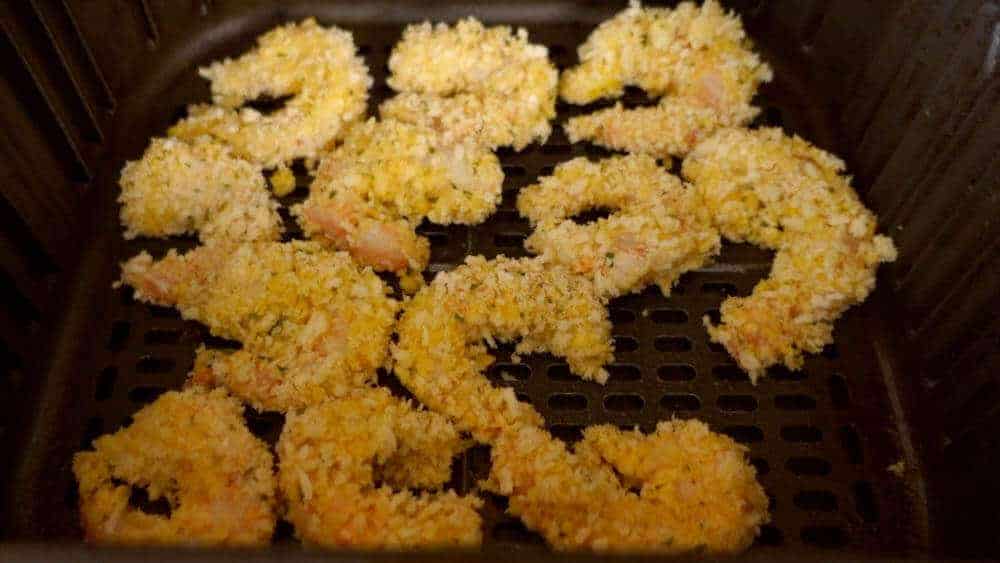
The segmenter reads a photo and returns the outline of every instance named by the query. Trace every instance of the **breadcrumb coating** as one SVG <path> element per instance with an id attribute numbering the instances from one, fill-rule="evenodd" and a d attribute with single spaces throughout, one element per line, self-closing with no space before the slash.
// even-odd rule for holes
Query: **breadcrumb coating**
<path id="1" fill-rule="evenodd" d="M 312 17 L 301 22 L 277 27 L 260 36 L 254 49 L 235 59 L 225 59 L 199 69 L 200 75 L 211 81 L 213 105 L 199 104 L 189 107 L 188 116 L 171 128 L 170 135 L 185 138 L 209 134 L 231 145 L 238 155 L 267 168 L 275 167 L 298 158 L 315 159 L 326 146 L 342 136 L 345 126 L 362 116 L 366 109 L 368 92 L 372 81 L 363 59 L 357 55 L 352 33 L 339 28 L 319 26 Z M 244 104 L 262 96 L 279 97 L 292 96 L 281 109 L 266 115 Z"/>
<path id="2" fill-rule="evenodd" d="M 657 106 L 627 110 L 620 105 L 568 120 L 565 129 L 571 142 L 587 140 L 612 149 L 643 153 L 658 157 L 682 156 L 718 128 L 747 124 L 760 112 L 750 103 L 760 84 L 772 79 L 772 70 L 754 53 L 737 14 L 727 13 L 715 0 L 707 0 L 699 7 L 689 1 L 672 8 L 643 8 L 638 2 L 599 26 L 578 50 L 580 65 L 562 72 L 559 94 L 568 102 L 582 105 L 604 98 L 621 97 L 626 86 L 635 86 L 660 99 Z"/>
<path id="3" fill-rule="evenodd" d="M 399 303 L 387 296 L 388 288 L 370 269 L 360 269 L 346 253 L 330 253 L 315 242 L 298 241 L 285 243 L 214 244 L 200 247 L 180 256 L 174 249 L 156 263 L 145 251 L 122 265 L 122 281 L 135 289 L 136 299 L 160 305 L 176 307 L 184 317 L 205 323 L 214 335 L 242 342 L 242 349 L 234 351 L 199 350 L 192 375 L 194 383 L 224 386 L 259 410 L 283 411 L 315 404 L 331 396 L 338 396 L 374 381 L 377 369 L 388 363 L 388 344 Z"/>
<path id="4" fill-rule="evenodd" d="M 477 511 L 483 502 L 475 496 L 460 497 L 452 491 L 416 495 L 404 487 L 438 488 L 449 478 L 451 460 L 467 446 L 452 425 L 442 415 L 414 408 L 410 403 L 393 397 L 384 389 L 366 389 L 310 407 L 299 413 L 289 413 L 277 447 L 280 463 L 279 486 L 287 505 L 286 517 L 295 525 L 297 536 L 306 543 L 336 548 L 395 549 L 478 545 L 481 541 L 481 519 Z"/>
<path id="5" fill-rule="evenodd" d="M 665 296 L 683 272 L 702 266 L 720 250 L 720 239 L 694 190 L 685 188 L 681 181 L 658 165 L 652 157 L 641 155 L 627 155 L 593 162 L 581 157 L 559 164 L 552 174 L 521 190 L 517 204 L 520 214 L 530 219 L 535 231 L 525 242 L 526 248 L 591 279 L 600 295 L 610 297 L 640 291 L 649 284 L 656 282 Z M 590 224 L 576 224 L 571 216 L 593 208 L 611 208 L 613 213 Z"/>
<path id="6" fill-rule="evenodd" d="M 550 63 L 546 46 L 529 43 L 526 30 L 520 28 L 515 31 L 508 26 L 485 27 L 474 18 L 466 18 L 451 26 L 441 23 L 433 26 L 427 22 L 407 27 L 391 55 L 388 64 L 391 73 L 387 83 L 400 94 L 380 106 L 380 116 L 423 125 L 440 132 L 448 143 L 469 139 L 493 149 L 502 146 L 512 146 L 518 151 L 534 141 L 544 142 L 551 132 L 550 120 L 554 118 L 558 79 L 557 69 Z"/>
<path id="7" fill-rule="evenodd" d="M 486 148 L 467 141 L 444 145 L 436 133 L 426 128 L 393 120 L 378 121 L 373 119 L 354 127 L 339 147 L 324 157 L 306 201 L 292 209 L 308 236 L 330 242 L 337 248 L 348 251 L 357 260 L 376 269 L 400 272 L 406 270 L 421 271 L 429 261 L 429 242 L 414 232 L 424 217 L 437 224 L 475 224 L 484 221 L 499 205 L 504 176 L 498 158 Z"/>
<path id="8" fill-rule="evenodd" d="M 608 313 L 588 279 L 570 274 L 565 268 L 536 259 L 509 259 L 502 256 L 490 261 L 474 256 L 453 271 L 439 273 L 432 283 L 418 292 L 407 305 L 397 327 L 398 343 L 392 346 L 395 373 L 423 404 L 454 419 L 462 430 L 469 431 L 482 442 L 513 424 L 541 425 L 541 417 L 528 405 L 519 402 L 511 389 L 493 387 L 482 373 L 494 360 L 485 343 L 493 344 L 521 338 L 515 349 L 517 354 L 546 351 L 566 358 L 572 371 L 585 379 L 605 382 L 609 376 L 603 366 L 613 359 Z"/>
<path id="9" fill-rule="evenodd" d="M 503 433 L 492 445 L 492 469 L 485 488 L 509 497 L 509 512 L 520 517 L 529 528 L 539 531 L 556 550 L 680 553 L 702 550 L 710 554 L 735 553 L 748 548 L 762 525 L 769 520 L 768 501 L 746 456 L 747 449 L 723 435 L 714 433 L 701 421 L 660 421 L 655 432 L 647 436 L 637 431 L 623 431 L 609 424 L 586 428 L 583 439 L 571 453 L 565 444 L 538 427 L 522 426 Z"/>
<path id="10" fill-rule="evenodd" d="M 242 404 L 223 390 L 188 389 L 168 392 L 136 413 L 130 426 L 94 441 L 93 450 L 77 453 L 72 464 L 79 486 L 81 521 L 88 541 L 104 544 L 172 544 L 196 546 L 256 546 L 269 544 L 276 522 L 273 459 L 266 445 L 251 434 L 244 424 Z M 129 505 L 133 487 L 145 488 L 151 500 L 165 499 L 170 505 L 170 515 L 148 513 Z"/>
<path id="11" fill-rule="evenodd" d="M 229 148 L 207 137 L 199 137 L 190 142 L 169 138 L 154 138 L 140 160 L 127 162 L 120 173 L 121 192 L 117 201 L 121 204 L 120 219 L 125 228 L 124 237 L 130 239 L 140 236 L 159 237 L 187 234 L 198 234 L 202 240 L 224 239 L 240 241 L 273 240 L 279 238 L 283 230 L 276 203 L 268 194 L 264 177 L 256 166 L 232 155 Z"/>
<path id="12" fill-rule="evenodd" d="M 786 137 L 779 128 L 721 130 L 693 150 L 684 161 L 683 174 L 701 194 L 718 229 L 730 240 L 746 242 L 777 250 L 770 277 L 759 283 L 749 297 L 731 297 L 721 304 L 721 324 L 704 321 L 713 340 L 722 344 L 755 382 L 771 366 L 779 363 L 796 370 L 803 364 L 803 353 L 816 353 L 832 340 L 833 322 L 852 305 L 862 302 L 875 287 L 875 275 L 879 263 L 894 261 L 897 254 L 891 238 L 876 234 L 876 217 L 862 204 L 843 172 L 843 161 L 797 137 Z"/>

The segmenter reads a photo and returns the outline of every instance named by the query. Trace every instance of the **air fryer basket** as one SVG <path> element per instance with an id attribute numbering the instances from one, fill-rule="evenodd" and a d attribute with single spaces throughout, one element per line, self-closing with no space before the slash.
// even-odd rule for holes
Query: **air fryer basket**
<path id="1" fill-rule="evenodd" d="M 709 342 L 700 318 L 715 315 L 724 295 L 748 293 L 770 268 L 770 254 L 746 245 L 726 245 L 718 263 L 684 276 L 670 299 L 653 289 L 612 301 L 616 355 L 607 386 L 580 382 L 557 357 L 531 355 L 523 366 L 509 363 L 510 349 L 499 348 L 491 379 L 514 389 L 542 413 L 553 433 L 571 443 L 588 424 L 608 422 L 648 430 L 667 417 L 697 417 L 749 446 L 773 514 L 748 557 L 896 557 L 987 555 L 1000 553 L 995 527 L 1000 488 L 991 470 L 1000 459 L 1000 376 L 1000 284 L 999 109 L 1000 8 L 993 1 L 905 2 L 746 0 L 732 2 L 776 75 L 761 91 L 759 124 L 780 126 L 846 158 L 857 188 L 900 248 L 900 261 L 882 268 L 876 293 L 837 322 L 834 345 L 807 360 L 802 372 L 775 369 L 755 387 L 720 347 Z M 133 412 L 183 381 L 199 344 L 228 346 L 172 310 L 136 303 L 125 290 L 111 290 L 119 262 L 145 248 L 157 255 L 172 247 L 191 248 L 194 240 L 122 241 L 115 202 L 118 170 L 183 113 L 186 104 L 208 99 L 208 86 L 195 72 L 198 65 L 247 49 L 257 34 L 279 23 L 310 16 L 351 29 L 375 79 L 371 108 L 392 93 L 385 84 L 387 56 L 406 23 L 475 15 L 487 22 L 524 25 L 560 68 L 575 64 L 575 49 L 595 25 L 623 7 L 594 1 L 434 2 L 272 2 L 132 0 L 32 0 L 1 7 L 3 82 L 0 235 L 0 494 L 0 552 L 44 559 L 53 553 L 32 542 L 57 542 L 59 556 L 81 556 L 80 537 L 70 456 L 97 436 L 126 424 Z M 487 223 L 473 227 L 421 226 L 433 245 L 429 277 L 471 254 L 521 256 L 528 225 L 513 208 L 517 190 L 568 158 L 611 154 L 585 144 L 570 145 L 558 126 L 546 145 L 499 151 L 506 176 L 502 207 Z M 503 497 L 486 496 L 483 553 L 465 554 L 469 559 L 502 556 L 546 557 L 542 539 L 505 514 Z M 469 491 L 489 472 L 489 450 L 478 446 L 456 461 L 452 487 Z M 281 430 L 281 416 L 246 413 L 252 431 L 273 444 Z M 289 526 L 281 525 L 274 550 L 252 558 L 284 559 L 295 546 Z M 286 206 L 304 199 L 309 177 L 297 172 L 297 190 L 281 201 Z M 559 121 L 585 110 L 559 103 Z M 626 103 L 644 104 L 642 94 L 628 93 Z M 390 373 L 382 382 L 405 394 Z"/>

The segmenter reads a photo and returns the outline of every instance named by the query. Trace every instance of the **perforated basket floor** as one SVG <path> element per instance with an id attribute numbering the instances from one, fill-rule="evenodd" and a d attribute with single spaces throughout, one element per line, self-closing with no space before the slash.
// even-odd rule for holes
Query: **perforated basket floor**
<path id="1" fill-rule="evenodd" d="M 515 388 L 519 397 L 537 407 L 555 435 L 572 443 L 588 424 L 609 423 L 651 430 L 660 419 L 696 417 L 748 446 L 761 481 L 771 499 L 772 523 L 765 527 L 753 550 L 772 550 L 799 547 L 862 550 L 875 553 L 904 553 L 914 547 L 919 526 L 907 499 L 905 482 L 886 469 L 901 457 L 891 404 L 882 381 L 882 368 L 872 346 L 879 306 L 873 302 L 852 310 L 835 326 L 836 345 L 809 359 L 801 372 L 774 370 L 755 387 L 722 348 L 709 342 L 701 317 L 715 315 L 724 295 L 745 295 L 770 269 L 770 253 L 744 245 L 727 245 L 715 265 L 683 276 L 670 299 L 653 289 L 612 301 L 616 353 L 607 386 L 580 382 L 557 357 L 529 356 L 520 366 L 509 363 L 509 349 L 496 350 L 497 362 L 490 370 L 492 381 Z M 201 344 L 224 346 L 197 323 L 183 321 L 175 311 L 134 302 L 126 291 L 94 288 L 104 309 L 93 320 L 104 346 L 92 352 L 93 371 L 79 375 L 80 425 L 68 431 L 79 435 L 78 447 L 86 447 L 94 437 L 128 423 L 130 415 L 168 389 L 179 388 L 192 364 L 195 348 Z M 429 274 L 453 267 L 469 254 L 523 256 L 528 223 L 517 215 L 514 204 L 519 188 L 550 172 L 555 164 L 581 154 L 596 158 L 610 153 L 582 144 L 570 146 L 558 126 L 548 143 L 519 152 L 500 151 L 506 177 L 502 207 L 484 224 L 470 228 L 424 225 L 420 231 L 432 240 L 432 256 Z M 828 147 L 832 139 L 824 108 L 811 107 L 793 69 L 771 53 L 764 53 L 776 69 L 776 80 L 761 93 L 762 122 L 782 126 Z M 161 133 L 189 102 L 206 100 L 208 89 L 194 69 L 211 59 L 188 60 L 184 72 L 148 102 L 146 136 Z M 401 30 L 401 24 L 344 25 L 352 30 L 376 80 L 371 108 L 391 93 L 385 85 L 386 59 Z M 544 549 L 543 540 L 503 513 L 506 499 L 487 495 L 484 536 L 487 548 Z M 592 28 L 592 23 L 528 25 L 532 40 L 547 45 L 560 69 L 575 63 L 575 48 Z M 63 499 L 50 517 L 46 533 L 58 537 L 78 537 L 75 488 L 67 459 L 58 460 L 60 482 L 53 484 Z M 467 492 L 489 471 L 489 451 L 478 446 L 456 461 L 453 486 Z M 112 265 L 145 248 L 158 256 L 171 247 L 191 248 L 193 240 L 125 242 L 116 236 L 105 279 L 118 276 Z M 252 431 L 273 444 L 281 430 L 281 416 L 247 412 Z M 239 52 L 274 21 L 254 27 L 212 52 L 212 57 Z M 309 178 L 299 173 L 297 191 L 282 200 L 286 206 L 305 198 Z M 121 158 L 137 158 L 144 145 L 121 147 Z M 584 110 L 559 104 L 559 122 Z M 277 542 L 294 543 L 288 524 L 279 527 Z M 390 373 L 381 380 L 400 390 Z M 640 96 L 629 94 L 628 103 L 644 103 Z M 288 222 L 291 237 L 299 236 L 294 223 Z"/>

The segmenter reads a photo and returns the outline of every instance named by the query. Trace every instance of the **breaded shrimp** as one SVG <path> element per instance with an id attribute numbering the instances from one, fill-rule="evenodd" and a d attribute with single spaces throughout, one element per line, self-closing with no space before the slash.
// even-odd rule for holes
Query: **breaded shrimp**
<path id="1" fill-rule="evenodd" d="M 492 468 L 486 489 L 509 497 L 509 512 L 520 517 L 529 528 L 539 531 L 555 549 L 631 552 L 684 553 L 702 549 L 711 554 L 736 553 L 749 547 L 761 526 L 769 520 L 767 499 L 746 456 L 747 450 L 727 437 L 710 431 L 703 422 L 679 420 L 659 423 L 653 435 L 624 431 L 610 425 L 588 427 L 582 440 L 571 453 L 564 444 L 539 428 L 524 425 L 504 432 L 492 444 Z"/>
<path id="2" fill-rule="evenodd" d="M 726 13 L 715 0 L 706 0 L 701 7 L 687 1 L 674 8 L 643 8 L 635 1 L 625 10 L 599 26 L 579 49 L 580 65 L 565 71 L 561 76 L 560 93 L 563 99 L 574 104 L 587 104 L 602 98 L 621 97 L 625 86 L 638 86 L 652 96 L 661 98 L 657 106 L 627 110 L 620 105 L 570 119 L 565 126 L 570 141 L 588 140 L 612 149 L 643 153 L 658 157 L 682 156 L 717 128 L 747 124 L 760 111 L 750 103 L 760 84 L 771 79 L 772 71 L 754 52 L 737 15 Z"/>
<path id="3" fill-rule="evenodd" d="M 783 364 L 792 369 L 801 368 L 803 352 L 814 353 L 832 341 L 833 322 L 850 306 L 862 302 L 874 288 L 877 264 L 894 260 L 897 254 L 890 238 L 876 234 L 876 218 L 861 202 L 843 173 L 843 161 L 797 137 L 786 137 L 780 129 L 767 128 L 755 130 L 723 129 L 696 147 L 684 161 L 683 174 L 702 196 L 717 226 L 727 239 L 746 242 L 777 250 L 770 277 L 757 285 L 751 296 L 728 298 L 720 308 L 722 323 L 715 327 L 705 318 L 705 323 L 713 340 L 722 343 L 754 382 L 772 365 Z"/>
<path id="4" fill-rule="evenodd" d="M 154 138 L 140 160 L 127 162 L 121 171 L 120 218 L 125 227 L 124 238 L 130 239 L 140 236 L 160 237 L 197 233 L 203 241 L 225 239 L 237 241 L 277 240 L 282 232 L 281 219 L 277 212 L 278 203 L 271 199 L 266 188 L 266 182 L 258 167 L 234 156 L 229 148 L 207 137 L 198 137 L 189 142 L 171 138 Z"/>
<path id="5" fill-rule="evenodd" d="M 523 29 L 513 30 L 507 26 L 485 27 L 473 18 L 466 18 L 453 25 L 424 23 L 407 27 L 389 59 L 390 76 L 387 83 L 400 94 L 380 106 L 380 116 L 423 125 L 439 131 L 448 143 L 470 139 L 491 149 L 506 145 L 520 150 L 532 142 L 546 140 L 551 132 L 550 120 L 554 118 L 558 78 L 557 70 L 549 61 L 546 47 L 528 42 L 527 32 Z"/>
<path id="6" fill-rule="evenodd" d="M 188 389 L 182 392 L 167 392 L 135 414 L 133 423 L 128 427 L 93 441 L 94 450 L 76 453 L 72 468 L 79 484 L 81 520 L 88 541 L 104 544 L 154 544 L 250 546 L 269 544 L 276 522 L 273 459 L 266 445 L 251 434 L 244 424 L 242 405 L 223 390 Z M 129 505 L 133 486 L 145 488 L 151 500 L 165 499 L 170 505 L 170 515 L 151 514 Z"/>
<path id="7" fill-rule="evenodd" d="M 417 409 L 408 403 L 393 397 L 384 389 L 366 389 L 310 407 L 299 413 L 289 413 L 277 449 L 280 462 L 279 485 L 287 504 L 286 516 L 295 527 L 297 536 L 306 543 L 339 548 L 396 549 L 478 545 L 481 541 L 481 519 L 477 510 L 483 503 L 475 496 L 460 497 L 452 491 L 419 495 L 404 489 L 408 487 L 438 488 L 449 478 L 451 461 L 466 445 L 452 425 L 442 415 Z"/>
<path id="8" fill-rule="evenodd" d="M 185 138 L 209 134 L 231 145 L 237 154 L 263 167 L 276 167 L 298 158 L 315 159 L 328 144 L 342 136 L 345 126 L 359 118 L 366 110 L 368 91 L 373 82 L 364 61 L 357 53 L 351 33 L 336 27 L 324 28 L 311 18 L 298 23 L 290 23 L 273 29 L 259 37 L 255 48 L 236 59 L 227 59 L 199 69 L 201 76 L 211 81 L 213 105 L 200 104 L 189 107 L 189 115 L 171 128 L 170 135 Z M 265 116 L 254 108 L 240 106 L 264 95 L 275 97 L 292 96 L 280 110 Z"/>
<path id="9" fill-rule="evenodd" d="M 177 307 L 185 318 L 201 321 L 217 336 L 240 341 L 244 347 L 231 353 L 199 349 L 191 379 L 196 383 L 224 386 L 259 410 L 285 410 L 312 405 L 332 396 L 338 396 L 374 381 L 377 368 L 387 365 L 388 343 L 399 303 L 387 296 L 388 287 L 369 269 L 360 269 L 346 253 L 330 253 L 314 242 L 215 244 L 198 248 L 180 256 L 172 249 L 164 259 L 155 262 L 145 251 L 123 264 L 122 282 L 134 287 L 136 299 L 156 304 Z"/>
<path id="10" fill-rule="evenodd" d="M 541 178 L 539 183 L 521 189 L 517 204 L 520 213 L 531 220 L 536 231 L 524 242 L 527 249 L 592 279 L 600 295 L 611 297 L 642 290 L 647 284 L 656 283 L 665 296 L 683 272 L 702 266 L 720 250 L 719 232 L 712 227 L 696 193 L 684 187 L 680 180 L 658 166 L 651 156 L 629 155 L 590 162 L 584 156 L 559 164 L 551 176 Z M 615 210 L 610 216 L 586 225 L 577 224 L 570 218 L 575 214 L 596 207 L 607 207 Z"/>
<path id="11" fill-rule="evenodd" d="M 425 128 L 392 120 L 378 122 L 374 118 L 353 128 L 341 145 L 323 158 L 308 199 L 293 209 L 308 236 L 331 242 L 335 247 L 350 252 L 355 259 L 378 270 L 401 272 L 407 270 L 422 271 L 429 261 L 429 242 L 413 231 L 424 218 L 439 224 L 473 224 L 483 222 L 500 203 L 503 174 L 498 158 L 487 149 L 467 141 L 444 144 L 436 133 Z"/>
<path id="12" fill-rule="evenodd" d="M 522 338 L 516 348 L 517 353 L 548 352 L 567 358 L 571 370 L 584 378 L 604 383 L 609 376 L 603 366 L 612 360 L 611 327 L 606 308 L 587 279 L 571 274 L 563 267 L 536 259 L 513 260 L 502 257 L 488 261 L 481 257 L 468 257 L 465 264 L 452 271 L 439 273 L 432 283 L 418 292 L 408 304 L 397 326 L 399 341 L 392 347 L 395 373 L 424 405 L 454 418 L 462 430 L 469 431 L 482 441 L 514 423 L 541 424 L 541 417 L 529 406 L 518 402 L 512 390 L 496 388 L 480 373 L 494 361 L 485 344 Z"/>

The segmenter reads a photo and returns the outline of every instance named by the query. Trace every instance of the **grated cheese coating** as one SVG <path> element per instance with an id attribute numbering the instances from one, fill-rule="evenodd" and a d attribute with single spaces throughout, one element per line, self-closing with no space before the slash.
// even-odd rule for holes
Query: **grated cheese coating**
<path id="1" fill-rule="evenodd" d="M 682 156 L 718 128 L 747 124 L 760 112 L 750 103 L 760 84 L 772 79 L 772 70 L 754 53 L 737 14 L 727 13 L 715 0 L 707 0 L 699 7 L 689 1 L 672 8 L 643 8 L 638 2 L 599 26 L 578 50 L 581 64 L 562 73 L 559 94 L 568 102 L 580 105 L 623 95 L 625 86 L 636 86 L 661 99 L 655 107 L 624 109 L 621 104 L 568 120 L 565 129 L 571 142 L 587 140 L 612 149 L 649 154 L 657 157 Z"/>
<path id="2" fill-rule="evenodd" d="M 769 278 L 759 283 L 749 297 L 731 297 L 721 304 L 721 325 L 704 321 L 713 340 L 722 344 L 755 382 L 771 366 L 779 363 L 796 370 L 803 364 L 803 353 L 817 353 L 832 340 L 833 322 L 852 305 L 862 302 L 875 287 L 875 275 L 879 263 L 896 260 L 896 251 L 891 238 L 876 234 L 877 219 L 862 203 L 843 174 L 843 161 L 797 137 L 786 137 L 779 128 L 721 130 L 693 150 L 684 161 L 683 173 L 701 195 L 724 237 L 778 250 Z"/>
<path id="3" fill-rule="evenodd" d="M 280 463 L 279 486 L 287 505 L 286 516 L 295 527 L 297 536 L 306 543 L 334 548 L 393 549 L 475 546 L 481 542 L 481 519 L 477 511 L 483 502 L 475 496 L 459 497 L 454 491 L 415 494 L 405 488 L 438 488 L 449 479 L 452 458 L 467 447 L 452 425 L 441 415 L 415 408 L 408 402 L 392 397 L 385 388 L 359 390 L 288 415 L 277 448 Z"/>
<path id="4" fill-rule="evenodd" d="M 127 162 L 122 170 L 119 182 L 121 189 L 118 201 L 121 205 L 120 218 L 125 229 L 124 238 L 131 239 L 139 236 L 160 237 L 197 233 L 203 241 L 226 239 L 239 241 L 272 240 L 279 238 L 283 230 L 276 203 L 267 192 L 265 179 L 254 165 L 233 155 L 229 148 L 206 137 L 198 137 L 189 142 L 170 138 L 154 138 L 140 160 Z"/>
<path id="5" fill-rule="evenodd" d="M 605 383 L 609 375 L 603 366 L 613 359 L 608 313 L 588 279 L 570 274 L 565 268 L 537 259 L 509 259 L 502 256 L 490 261 L 474 256 L 453 271 L 439 273 L 432 283 L 418 292 L 407 305 L 397 327 L 398 343 L 392 346 L 395 373 L 423 404 L 452 418 L 460 427 L 483 441 L 515 423 L 539 425 L 542 418 L 530 406 L 519 402 L 510 388 L 494 388 L 482 373 L 494 360 L 484 343 L 508 342 L 520 337 L 514 353 L 521 354 L 546 351 L 566 358 L 571 370 L 586 379 Z"/>
<path id="6" fill-rule="evenodd" d="M 623 431 L 612 425 L 591 426 L 585 430 L 583 439 L 571 453 L 565 444 L 538 427 L 522 426 L 503 433 L 492 445 L 492 469 L 484 488 L 509 497 L 509 512 L 521 518 L 528 527 L 541 533 L 555 549 L 624 552 L 682 553 L 702 550 L 711 554 L 735 553 L 748 548 L 764 523 L 768 522 L 768 500 L 756 478 L 755 468 L 746 460 L 747 449 L 724 435 L 714 433 L 700 420 L 659 422 L 655 432 L 647 436 L 637 431 Z"/>
<path id="7" fill-rule="evenodd" d="M 169 544 L 195 546 L 261 546 L 270 542 L 276 522 L 273 459 L 266 445 L 251 434 L 244 424 L 242 405 L 223 390 L 188 389 L 168 392 L 136 413 L 131 426 L 94 440 L 93 451 L 78 452 L 73 459 L 73 470 L 79 485 L 81 521 L 88 541 L 104 544 Z M 148 513 L 129 505 L 133 487 L 144 488 L 150 500 L 166 499 L 170 506 L 170 515 Z"/>
<path id="8" fill-rule="evenodd" d="M 200 247 L 180 256 L 174 249 L 156 263 L 145 251 L 122 265 L 122 281 L 135 289 L 136 299 L 155 304 L 176 307 L 184 317 L 205 323 L 214 335 L 242 342 L 242 349 L 231 351 L 199 349 L 192 377 L 194 383 L 224 386 L 259 410 L 286 410 L 315 404 L 331 396 L 339 396 L 374 381 L 377 369 L 387 365 L 389 340 L 399 303 L 387 296 L 388 288 L 370 269 L 360 269 L 346 253 L 330 253 L 316 243 L 297 241 L 288 243 L 215 244 Z"/>
<path id="9" fill-rule="evenodd" d="M 441 23 L 434 26 L 427 22 L 407 27 L 391 55 L 388 64 L 391 73 L 387 83 L 400 94 L 380 106 L 380 116 L 423 125 L 439 131 L 448 143 L 471 139 L 492 149 L 502 146 L 512 146 L 518 151 L 534 141 L 545 141 L 551 132 L 550 120 L 554 118 L 558 78 L 557 70 L 549 61 L 547 47 L 529 43 L 526 30 L 520 28 L 515 31 L 508 26 L 485 27 L 474 18 L 466 18 L 451 26 Z"/>
<path id="10" fill-rule="evenodd" d="M 580 157 L 558 165 L 551 176 L 541 178 L 539 183 L 522 188 L 517 203 L 521 215 L 530 219 L 535 231 L 525 242 L 526 248 L 591 279 L 600 295 L 610 297 L 640 291 L 649 284 L 656 283 L 665 296 L 683 272 L 702 266 L 720 250 L 720 239 L 694 190 L 685 188 L 680 180 L 659 166 L 652 157 L 641 155 L 610 157 L 596 163 Z M 589 224 L 576 224 L 571 216 L 593 208 L 612 208 L 613 214 Z"/>
<path id="11" fill-rule="evenodd" d="M 429 242 L 414 231 L 424 218 L 439 224 L 475 224 L 484 221 L 499 205 L 504 176 L 498 158 L 487 149 L 467 141 L 445 144 L 434 131 L 394 120 L 378 121 L 374 118 L 353 128 L 341 145 L 323 158 L 308 199 L 292 209 L 307 235 L 349 252 L 359 262 L 381 270 L 401 272 L 406 270 L 419 271 L 426 267 L 429 259 Z"/>
<path id="12" fill-rule="evenodd" d="M 238 155 L 266 168 L 273 168 L 298 158 L 315 159 L 326 146 L 342 136 L 345 126 L 362 116 L 366 109 L 368 92 L 372 81 L 364 61 L 357 53 L 351 32 L 334 27 L 320 27 L 312 17 L 301 22 L 277 27 L 260 36 L 254 49 L 236 59 L 225 59 L 199 69 L 200 75 L 211 81 L 213 105 L 197 104 L 189 107 L 188 116 L 170 129 L 170 135 L 185 138 L 208 134 L 232 146 Z M 244 104 L 262 96 L 279 97 L 292 96 L 281 109 L 266 115 Z"/>

